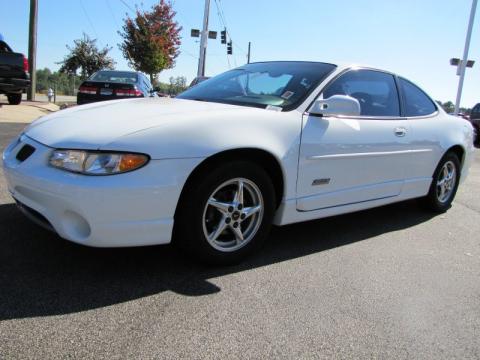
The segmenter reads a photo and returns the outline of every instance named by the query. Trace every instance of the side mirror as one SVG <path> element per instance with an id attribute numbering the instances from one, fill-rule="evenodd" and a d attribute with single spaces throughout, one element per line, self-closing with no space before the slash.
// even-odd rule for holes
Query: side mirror
<path id="1" fill-rule="evenodd" d="M 360 104 L 358 100 L 352 97 L 343 95 L 334 95 L 327 99 L 317 99 L 313 104 L 309 110 L 309 113 L 313 115 L 330 116 L 359 116 L 361 112 Z"/>

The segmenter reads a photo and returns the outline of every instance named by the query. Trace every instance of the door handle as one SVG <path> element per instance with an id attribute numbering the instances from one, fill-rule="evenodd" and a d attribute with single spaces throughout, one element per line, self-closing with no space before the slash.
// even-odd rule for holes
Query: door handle
<path id="1" fill-rule="evenodd" d="M 403 127 L 398 127 L 394 129 L 394 134 L 398 137 L 404 137 L 406 135 L 407 131 L 407 129 Z"/>

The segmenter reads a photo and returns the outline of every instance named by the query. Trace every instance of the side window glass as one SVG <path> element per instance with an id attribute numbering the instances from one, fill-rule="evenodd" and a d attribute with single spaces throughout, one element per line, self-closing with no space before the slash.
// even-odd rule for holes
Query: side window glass
<path id="1" fill-rule="evenodd" d="M 146 87 L 149 89 L 153 88 L 152 87 L 152 86 L 149 80 L 146 76 L 143 76 L 145 83 Z"/>
<path id="2" fill-rule="evenodd" d="M 399 77 L 400 85 L 402 88 L 405 100 L 405 116 L 410 117 L 419 116 L 423 116 L 428 115 L 433 113 L 437 110 L 432 100 L 420 89 L 418 87 L 407 80 Z"/>
<path id="3" fill-rule="evenodd" d="M 472 115 L 478 116 L 480 112 L 480 104 L 477 104 L 472 110 Z"/>
<path id="4" fill-rule="evenodd" d="M 360 103 L 362 116 L 400 116 L 400 112 L 399 99 L 394 77 L 389 74 L 372 70 L 353 70 L 344 74 L 327 87 L 323 93 L 323 98 L 326 99 L 334 95 L 347 95 L 357 99 Z"/>

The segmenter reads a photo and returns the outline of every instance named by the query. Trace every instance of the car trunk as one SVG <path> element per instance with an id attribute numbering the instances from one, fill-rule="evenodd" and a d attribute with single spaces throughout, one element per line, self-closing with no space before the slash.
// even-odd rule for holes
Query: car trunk
<path id="1" fill-rule="evenodd" d="M 83 82 L 79 88 L 79 92 L 89 98 L 94 98 L 100 100 L 108 100 L 122 98 L 127 98 L 144 96 L 144 94 L 136 88 L 134 84 L 124 83 L 106 82 L 90 81 L 88 80 Z"/>

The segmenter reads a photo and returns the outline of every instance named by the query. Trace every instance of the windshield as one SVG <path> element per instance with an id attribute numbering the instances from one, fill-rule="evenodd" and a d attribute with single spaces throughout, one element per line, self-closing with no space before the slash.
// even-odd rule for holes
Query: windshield
<path id="1" fill-rule="evenodd" d="M 90 77 L 90 81 L 108 82 L 125 83 L 133 84 L 137 82 L 137 74 L 133 72 L 111 71 L 99 71 Z"/>
<path id="2" fill-rule="evenodd" d="M 264 108 L 268 106 L 275 106 L 285 110 L 290 110 L 297 107 L 319 84 L 329 74 L 335 69 L 335 65 L 323 63 L 305 62 L 267 62 L 250 64 L 241 67 L 224 73 L 196 85 L 177 96 L 177 98 L 203 101 L 216 102 Z"/>

